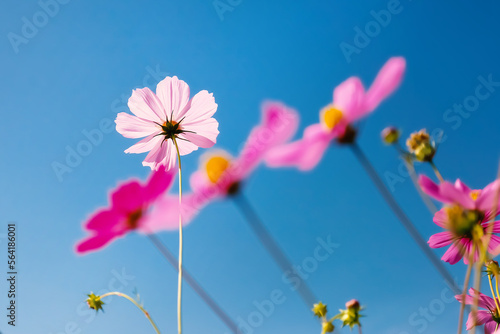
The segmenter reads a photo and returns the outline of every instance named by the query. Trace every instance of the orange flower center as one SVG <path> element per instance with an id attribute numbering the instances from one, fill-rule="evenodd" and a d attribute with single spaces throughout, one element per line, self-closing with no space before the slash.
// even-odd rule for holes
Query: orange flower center
<path id="1" fill-rule="evenodd" d="M 339 124 L 343 117 L 343 115 L 342 111 L 336 108 L 332 105 L 329 105 L 324 108 L 323 108 L 321 113 L 322 115 L 322 120 L 326 126 L 330 129 L 332 129 L 337 125 Z"/>
<path id="2" fill-rule="evenodd" d="M 209 159 L 206 163 L 205 167 L 207 175 L 207 176 L 212 183 L 217 183 L 217 182 L 225 171 L 229 168 L 230 164 L 230 162 L 227 158 L 219 156 L 214 156 Z"/>
<path id="3" fill-rule="evenodd" d="M 477 200 L 477 199 L 479 196 L 481 192 L 481 190 L 473 190 L 472 192 L 471 190 L 470 196 L 474 201 Z"/>

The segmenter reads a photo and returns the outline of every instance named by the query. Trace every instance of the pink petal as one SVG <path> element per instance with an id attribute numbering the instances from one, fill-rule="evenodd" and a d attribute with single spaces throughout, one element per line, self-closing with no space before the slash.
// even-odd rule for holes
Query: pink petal
<path id="1" fill-rule="evenodd" d="M 119 212 L 126 214 L 131 213 L 137 210 L 142 208 L 144 203 L 144 198 L 143 189 L 138 181 L 132 180 L 122 184 L 116 189 L 112 192 L 111 197 L 111 201 L 113 209 Z"/>
<path id="2" fill-rule="evenodd" d="M 468 292 L 470 296 L 466 296 L 466 304 L 472 305 L 474 302 L 474 298 L 478 295 L 479 295 L 478 304 L 479 307 L 487 310 L 491 310 L 495 309 L 496 306 L 494 300 L 490 297 L 480 292 L 478 294 L 478 291 L 473 288 L 470 288 Z"/>
<path id="3" fill-rule="evenodd" d="M 160 145 L 163 138 L 162 136 L 159 136 L 153 133 L 132 146 L 125 150 L 125 153 L 142 153 L 150 151 L 155 147 L 158 145 Z"/>
<path id="4" fill-rule="evenodd" d="M 165 122 L 167 118 L 171 121 L 171 116 L 173 116 L 173 120 L 178 121 L 182 118 L 188 104 L 190 95 L 190 89 L 186 82 L 179 80 L 177 76 L 172 77 L 167 77 L 158 83 L 156 90 L 156 94 L 164 107 L 166 114 L 163 119 Z"/>
<path id="5" fill-rule="evenodd" d="M 453 240 L 453 234 L 450 232 L 447 231 L 443 232 L 437 233 L 431 236 L 428 242 L 429 246 L 432 248 L 439 248 L 444 247 L 450 244 Z"/>
<path id="6" fill-rule="evenodd" d="M 166 116 L 164 108 L 162 104 L 158 98 L 150 89 L 146 87 L 147 88 L 137 89 L 133 91 L 131 96 L 128 101 L 128 105 L 130 109 L 136 116 L 141 118 L 145 120 L 153 121 L 162 124 L 166 120 Z"/>
<path id="7" fill-rule="evenodd" d="M 421 186 L 423 191 L 430 196 L 442 202 L 450 204 L 458 204 L 467 209 L 475 209 L 475 204 L 471 197 L 466 193 L 457 189 L 454 185 L 446 181 L 443 182 L 438 185 L 434 183 L 431 179 L 424 175 L 419 176 L 419 183 Z"/>
<path id="8" fill-rule="evenodd" d="M 182 124 L 186 126 L 189 124 L 195 124 L 203 121 L 208 119 L 212 117 L 216 111 L 218 106 L 215 102 L 215 100 L 212 93 L 208 93 L 208 91 L 204 90 L 198 93 L 194 96 L 190 102 L 190 106 L 184 113 L 179 115 L 176 121 L 180 121 L 184 116 L 185 118 Z"/>
<path id="9" fill-rule="evenodd" d="M 156 124 L 151 121 L 147 120 L 122 112 L 118 114 L 115 121 L 116 125 L 116 130 L 122 135 L 127 138 L 141 138 L 159 132 L 159 128 Z"/>
<path id="10" fill-rule="evenodd" d="M 456 264 L 462 257 L 461 251 L 460 250 L 456 245 L 452 244 L 441 258 L 442 260 L 451 264 Z"/>
<path id="11" fill-rule="evenodd" d="M 446 228 L 448 221 L 448 216 L 444 207 L 434 214 L 433 221 L 435 224 L 443 228 Z"/>
<path id="12" fill-rule="evenodd" d="M 84 254 L 93 251 L 99 250 L 103 248 L 116 238 L 119 236 L 115 234 L 109 233 L 107 234 L 97 234 L 90 237 L 84 240 L 77 244 L 76 248 L 76 252 L 80 254 Z"/>
<path id="13" fill-rule="evenodd" d="M 489 242 L 488 249 L 489 253 L 495 256 L 496 256 L 499 254 L 500 248 L 500 237 L 499 237 L 495 235 L 491 235 L 490 241 Z"/>
<path id="14" fill-rule="evenodd" d="M 296 132 L 298 125 L 298 116 L 296 111 L 287 107 L 281 103 L 277 102 L 265 102 L 262 108 L 262 119 L 261 124 L 253 128 L 239 156 L 233 163 L 235 175 L 234 176 L 240 179 L 246 176 L 257 167 L 259 163 L 263 160 L 266 153 L 275 146 L 283 143 L 290 139 Z"/>
<path id="15" fill-rule="evenodd" d="M 476 201 L 477 208 L 482 211 L 492 211 L 495 206 L 498 208 L 500 207 L 500 202 L 495 203 L 495 200 L 499 201 L 500 197 L 499 195 L 500 185 L 500 180 L 495 180 L 495 181 L 486 186 L 481 192 L 478 197 Z"/>
<path id="16" fill-rule="evenodd" d="M 406 60 L 402 57 L 394 57 L 389 59 L 379 72 L 373 83 L 366 93 L 364 101 L 364 110 L 368 111 L 372 111 L 386 98 L 398 88 L 402 80 L 406 66 Z"/>
<path id="17" fill-rule="evenodd" d="M 85 227 L 87 230 L 98 231 L 109 231 L 116 230 L 122 221 L 126 218 L 125 214 L 116 210 L 104 209 L 105 210 L 100 210 L 93 214 L 89 220 L 85 223 Z"/>
<path id="18" fill-rule="evenodd" d="M 156 171 L 152 172 L 152 173 L 147 183 L 144 187 L 143 194 L 144 192 L 144 202 L 150 203 L 154 201 L 161 195 L 169 189 L 173 182 L 176 175 L 177 169 L 172 169 L 168 171 L 165 171 L 164 168 L 160 168 Z"/>
<path id="19" fill-rule="evenodd" d="M 214 118 L 210 118 L 199 123 L 186 124 L 183 128 L 187 131 L 191 131 L 195 133 L 187 132 L 182 133 L 179 137 L 184 138 L 197 146 L 204 148 L 210 148 L 216 143 L 216 139 L 219 133 L 218 128 L 218 122 Z"/>
<path id="20" fill-rule="evenodd" d="M 350 77 L 334 89 L 333 98 L 333 105 L 337 108 L 343 112 L 345 118 L 350 122 L 351 122 L 361 117 L 362 113 L 364 92 L 364 88 L 359 78 L 355 77 Z"/>
<path id="21" fill-rule="evenodd" d="M 460 179 L 457 179 L 455 182 L 455 188 L 456 188 L 461 191 L 465 193 L 470 194 L 471 190 L 468 186 L 463 183 Z"/>
<path id="22" fill-rule="evenodd" d="M 491 315 L 488 311 L 481 310 L 477 312 L 477 318 L 475 319 L 474 320 L 472 312 L 469 313 L 468 319 L 466 323 L 466 329 L 469 330 L 476 326 L 479 326 L 484 324 L 489 321 L 491 322 L 493 319 Z M 496 324 L 494 321 L 492 322 Z"/>
<path id="23" fill-rule="evenodd" d="M 496 329 L 498 325 L 496 321 L 492 320 L 491 320 L 492 318 L 490 314 L 490 319 L 489 321 L 485 323 L 484 328 L 484 333 L 487 334 L 500 333 L 500 330 L 496 331 L 494 330 Z M 479 316 L 479 312 L 481 312 L 482 311 L 478 311 L 478 318 Z M 487 312 L 488 314 L 490 313 L 488 312 Z"/>
<path id="24" fill-rule="evenodd" d="M 143 166 L 149 166 L 152 170 L 156 170 L 162 166 L 169 170 L 175 167 L 177 159 L 176 150 L 172 141 L 170 140 L 166 140 L 161 143 L 153 148 L 146 157 L 143 162 Z"/>

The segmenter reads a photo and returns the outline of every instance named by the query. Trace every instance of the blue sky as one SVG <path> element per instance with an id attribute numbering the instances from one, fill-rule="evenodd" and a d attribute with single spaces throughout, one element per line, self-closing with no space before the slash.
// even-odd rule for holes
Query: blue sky
<path id="1" fill-rule="evenodd" d="M 1 43 L 0 88 L 2 158 L 0 162 L 0 228 L 13 221 L 18 223 L 18 327 L 7 328 L 5 318 L 0 324 L 3 333 L 126 333 L 150 331 L 148 322 L 127 302 L 114 300 L 96 317 L 81 306 L 87 292 L 103 290 L 120 275 L 124 293 L 136 290 L 165 334 L 176 331 L 176 274 L 146 239 L 134 234 L 115 243 L 101 252 L 79 258 L 72 250 L 76 241 L 84 236 L 80 225 L 92 211 L 106 203 L 108 191 L 120 181 L 133 176 L 146 178 L 149 170 L 141 165 L 143 156 L 122 153 L 134 142 L 108 129 L 117 112 L 126 111 L 126 101 L 133 88 L 151 86 L 166 75 L 176 75 L 190 84 L 192 93 L 203 89 L 213 92 L 219 107 L 216 116 L 221 128 L 217 146 L 235 153 L 259 118 L 259 104 L 266 99 L 281 100 L 301 112 L 301 129 L 318 119 L 318 110 L 330 101 L 333 88 L 350 75 L 359 75 L 367 85 L 390 55 L 407 57 L 408 70 L 401 88 L 362 124 L 359 142 L 381 174 L 398 173 L 399 162 L 394 151 L 380 143 L 379 133 L 388 124 L 399 126 L 406 135 L 421 128 L 442 131 L 446 137 L 435 160 L 447 179 L 461 178 L 472 187 L 481 188 L 495 177 L 498 161 L 500 86 L 500 70 L 498 62 L 499 5 L 493 1 L 430 2 L 421 0 L 381 1 L 220 1 L 231 8 L 219 13 L 211 0 L 161 1 L 59 1 L 5 1 L 0 14 Z M 351 298 L 357 298 L 366 306 L 365 331 L 393 334 L 440 333 L 456 329 L 458 308 L 446 286 L 386 206 L 349 149 L 334 147 L 313 172 L 259 168 L 245 186 L 244 192 L 294 263 L 299 264 L 312 256 L 320 238 L 329 238 L 340 247 L 306 279 L 310 287 L 334 311 Z M 207 207 L 185 231 L 185 266 L 233 318 L 247 319 L 277 289 L 285 298 L 253 333 L 320 332 L 318 323 L 283 280 L 232 202 L 222 201 Z M 226 328 L 189 288 L 184 289 L 184 332 L 227 333 Z M 407 177 L 394 184 L 393 192 L 426 239 L 438 230 Z M 70 171 L 58 176 L 53 163 L 67 164 L 68 152 L 78 149 L 91 131 L 102 133 L 102 138 L 89 147 L 87 155 L 71 162 Z M 493 81 L 489 96 L 467 110 L 453 109 L 455 104 L 473 103 L 477 87 L 485 80 Z M 196 167 L 201 150 L 183 159 L 184 175 L 189 175 Z M 164 233 L 159 236 L 174 251 L 177 247 L 177 233 Z M 371 23 L 381 10 L 393 11 L 383 24 Z M 462 282 L 464 264 L 446 267 Z M 356 43 L 356 31 L 370 29 L 368 40 Z M 347 57 L 340 45 L 356 47 L 356 51 Z M 7 286 L 2 278 L 0 288 L 2 306 Z M 431 173 L 427 166 L 418 166 L 420 172 Z"/>

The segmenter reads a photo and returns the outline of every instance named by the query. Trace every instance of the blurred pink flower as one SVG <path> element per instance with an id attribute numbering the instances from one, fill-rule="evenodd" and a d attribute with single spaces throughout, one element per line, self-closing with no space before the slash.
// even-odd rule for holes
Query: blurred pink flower
<path id="1" fill-rule="evenodd" d="M 479 326 L 484 324 L 484 330 L 485 334 L 493 334 L 498 333 L 495 331 L 500 322 L 500 315 L 496 308 L 494 299 L 481 293 L 471 287 L 469 290 L 469 295 L 466 295 L 465 300 L 465 304 L 470 305 L 474 305 L 474 297 L 479 296 L 478 306 L 487 310 L 477 310 L 477 320 L 475 322 L 471 312 L 466 323 L 466 329 L 471 330 L 475 326 Z M 456 295 L 455 297 L 459 302 L 463 303 L 463 295 Z"/>
<path id="2" fill-rule="evenodd" d="M 421 174 L 419 182 L 424 192 L 435 199 L 441 201 L 447 205 L 435 214 L 433 220 L 437 225 L 447 230 L 433 235 L 428 242 L 431 248 L 439 248 L 451 245 L 441 259 L 454 265 L 463 257 L 467 265 L 472 249 L 472 233 L 475 226 L 480 225 L 483 229 L 485 237 L 491 236 L 488 247 L 488 251 L 495 255 L 500 244 L 500 237 L 492 233 L 500 233 L 500 221 L 494 221 L 492 232 L 488 233 L 487 228 L 491 219 L 496 217 L 500 212 L 498 203 L 495 205 L 494 201 L 500 185 L 500 181 L 496 180 L 481 190 L 472 190 L 458 179 L 454 184 L 446 181 L 439 184 L 434 183 L 431 179 Z M 476 251 L 475 258 L 479 255 Z M 496 205 L 496 212 L 493 211 Z"/>
<path id="3" fill-rule="evenodd" d="M 262 123 L 253 128 L 239 156 L 235 158 L 225 151 L 219 149 L 208 152 L 201 157 L 200 168 L 190 176 L 190 181 L 192 192 L 183 196 L 182 211 L 183 222 L 184 220 L 187 224 L 200 209 L 214 199 L 237 193 L 241 182 L 251 174 L 259 164 L 268 150 L 277 145 L 286 142 L 295 134 L 298 126 L 298 116 L 296 111 L 278 102 L 265 102 L 262 108 Z M 177 211 L 169 210 L 178 198 L 171 195 L 161 199 L 159 203 L 164 203 L 157 206 L 151 218 L 151 225 L 158 229 L 177 229 Z"/>
<path id="4" fill-rule="evenodd" d="M 174 179 L 176 171 L 165 171 L 164 168 L 160 168 L 152 173 L 147 183 L 143 184 L 136 180 L 129 180 L 119 186 L 111 192 L 110 201 L 111 205 L 107 208 L 103 208 L 94 213 L 84 225 L 85 229 L 90 232 L 90 236 L 77 244 L 76 249 L 77 253 L 83 254 L 92 251 L 100 250 L 114 240 L 132 231 L 138 231 L 144 233 L 150 233 L 154 231 L 154 226 L 149 225 L 149 219 L 152 206 L 171 185 Z M 171 208 L 178 211 L 178 203 L 173 202 Z M 170 208 L 163 208 L 167 210 Z"/>
<path id="5" fill-rule="evenodd" d="M 268 152 L 265 159 L 266 163 L 272 167 L 295 166 L 302 170 L 310 170 L 318 164 L 332 140 L 336 139 L 343 143 L 353 141 L 355 133 L 352 124 L 372 111 L 399 86 L 406 68 L 405 58 L 395 57 L 389 59 L 379 72 L 374 82 L 366 93 L 359 77 L 351 77 L 336 87 L 333 93 L 333 102 L 320 111 L 320 122 L 309 126 L 304 130 L 303 139 L 276 147 Z"/>
<path id="6" fill-rule="evenodd" d="M 148 166 L 155 171 L 161 164 L 168 169 L 175 167 L 177 158 L 175 146 L 172 139 L 176 137 L 181 155 L 186 155 L 199 148 L 210 148 L 215 144 L 218 133 L 218 122 L 212 117 L 218 108 L 213 95 L 205 90 L 199 92 L 191 100 L 189 86 L 183 81 L 175 77 L 167 77 L 157 85 L 156 94 L 148 88 L 135 89 L 128 101 L 128 105 L 134 116 L 123 112 L 118 114 L 115 121 L 117 131 L 125 137 L 130 138 L 145 138 L 126 150 L 125 153 L 140 153 L 149 152 L 143 162 L 143 166 Z"/>

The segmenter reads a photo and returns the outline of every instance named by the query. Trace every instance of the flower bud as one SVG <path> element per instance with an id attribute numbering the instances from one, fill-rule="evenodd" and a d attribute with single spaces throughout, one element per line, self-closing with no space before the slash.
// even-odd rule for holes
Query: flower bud
<path id="1" fill-rule="evenodd" d="M 330 321 L 324 321 L 322 325 L 322 334 L 327 333 L 333 332 L 335 328 L 332 322 Z"/>
<path id="2" fill-rule="evenodd" d="M 90 297 L 86 300 L 89 307 L 90 308 L 96 310 L 96 312 L 100 310 L 103 310 L 102 305 L 104 305 L 104 302 L 101 301 L 100 296 L 98 296 L 93 293 L 92 293 L 87 296 Z"/>
<path id="3" fill-rule="evenodd" d="M 390 127 L 386 127 L 381 133 L 381 135 L 382 139 L 385 144 L 390 145 L 396 143 L 399 139 L 400 135 L 400 131 L 396 128 L 391 126 Z"/>
<path id="4" fill-rule="evenodd" d="M 358 302 L 356 299 L 351 299 L 353 300 L 348 301 L 345 305 L 348 310 L 351 309 L 358 311 L 360 308 L 359 300 Z"/>
<path id="5" fill-rule="evenodd" d="M 347 310 L 340 310 L 340 313 L 336 316 L 333 318 L 339 318 L 343 323 L 342 325 L 343 327 L 347 325 L 351 328 L 352 328 L 356 325 L 361 326 L 359 320 L 361 316 L 359 312 L 362 308 L 357 300 L 353 299 L 353 300 L 347 302 L 346 305 Z"/>
<path id="6" fill-rule="evenodd" d="M 485 270 L 488 275 L 491 275 L 495 277 L 500 274 L 500 268 L 498 262 L 493 260 L 490 260 L 485 263 L 486 269 L 487 270 Z"/>
<path id="7" fill-rule="evenodd" d="M 321 302 L 318 303 L 313 305 L 313 309 L 312 310 L 315 316 L 322 318 L 322 317 L 326 316 L 327 312 L 327 305 L 326 305 Z"/>
<path id="8" fill-rule="evenodd" d="M 424 128 L 418 132 L 412 133 L 406 143 L 409 150 L 414 156 L 418 161 L 427 162 L 432 161 L 433 158 L 436 152 L 436 149 L 429 135 Z"/>

